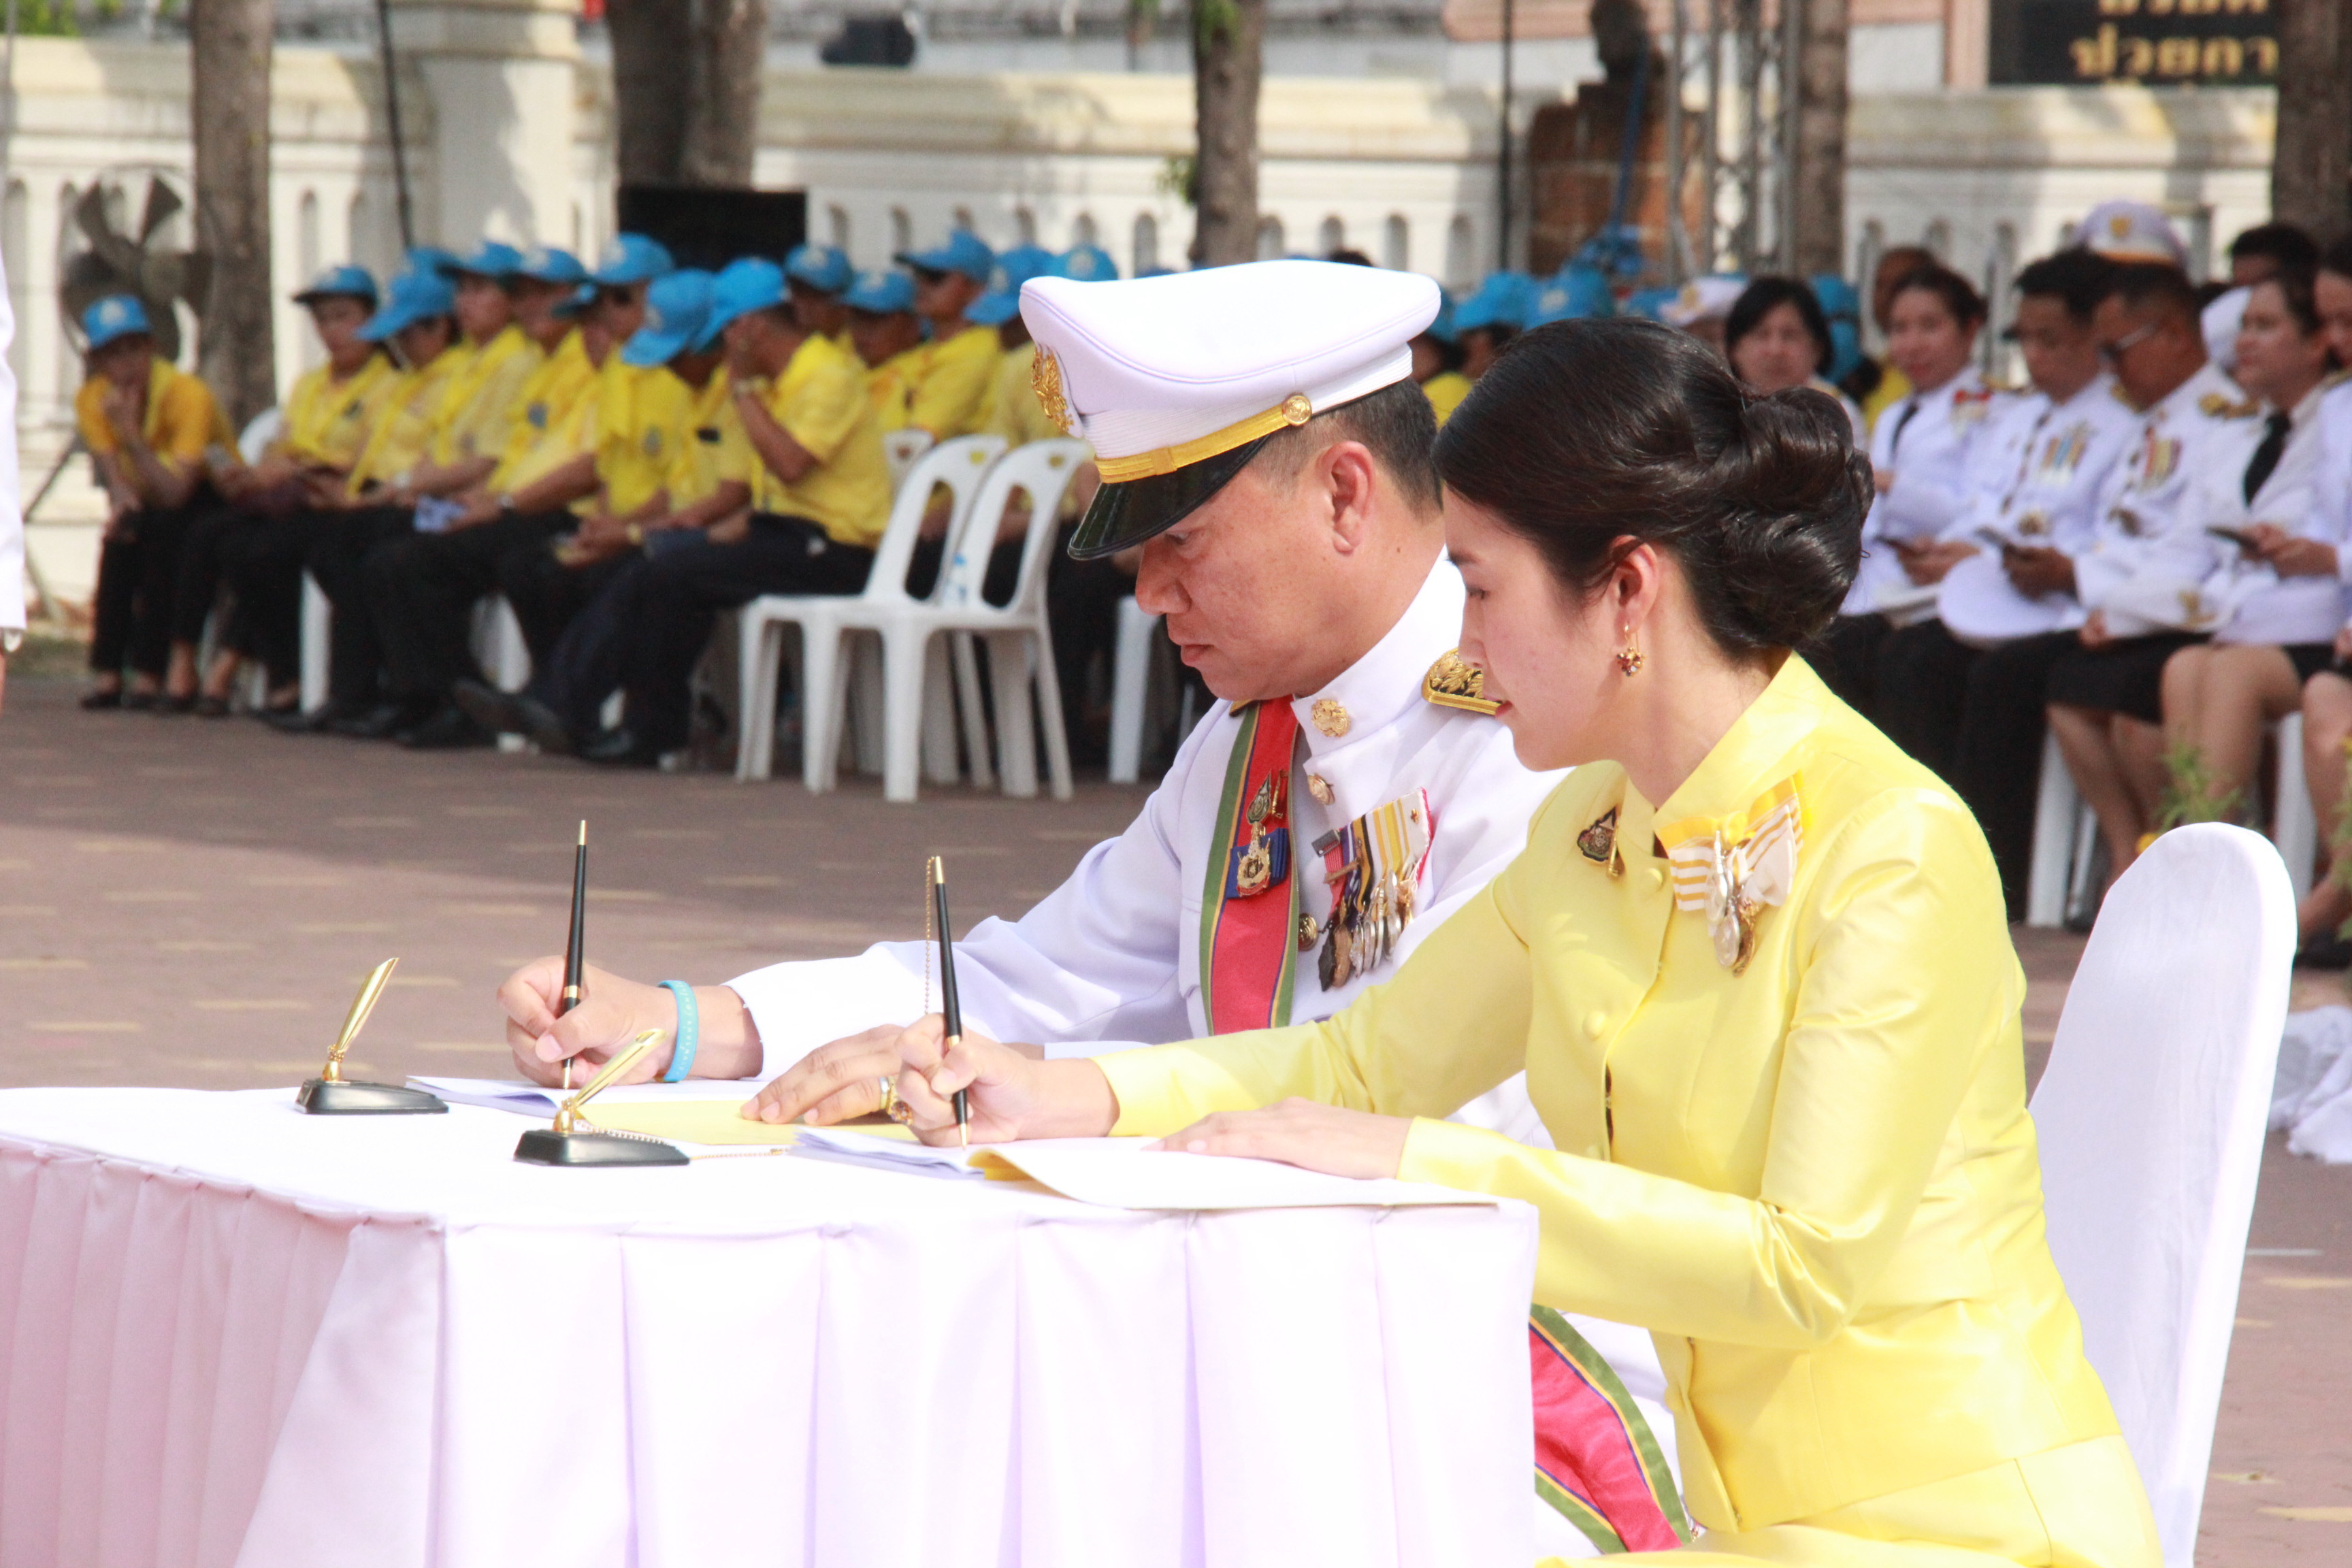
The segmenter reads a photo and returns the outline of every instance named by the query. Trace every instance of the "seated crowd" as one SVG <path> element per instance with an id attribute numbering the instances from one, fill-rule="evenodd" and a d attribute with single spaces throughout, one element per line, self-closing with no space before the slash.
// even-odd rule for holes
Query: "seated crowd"
<path id="1" fill-rule="evenodd" d="M 802 246 L 782 265 L 747 258 L 714 275 L 674 267 L 658 243 L 624 235 L 593 271 L 560 249 L 418 252 L 383 293 L 361 268 L 333 268 L 302 293 L 328 356 L 293 388 L 268 450 L 245 466 L 204 384 L 159 361 L 135 300 L 93 305 L 81 428 L 110 497 L 88 704 L 223 713 L 241 659 L 265 668 L 272 722 L 427 746 L 478 744 L 506 730 L 599 762 L 649 763 L 688 740 L 691 678 L 719 612 L 766 593 L 858 593 L 892 502 L 884 433 L 997 434 L 1013 445 L 1060 435 L 1034 392 L 1017 292 L 1028 278 L 1116 276 L 1101 250 L 992 252 L 966 232 L 863 276 L 830 247 Z M 1876 473 L 1862 576 L 1812 660 L 1841 695 L 1953 784 L 1977 813 L 1999 860 L 2012 918 L 2022 916 L 2045 732 L 2096 816 L 2110 876 L 2128 866 L 2152 832 L 2179 820 L 2261 815 L 2264 739 L 2276 720 L 2303 711 L 2307 784 L 2325 822 L 2340 815 L 2351 731 L 2352 393 L 2352 240 L 2326 251 L 2284 225 L 2251 229 L 2232 246 L 2230 286 L 2191 284 L 2180 240 L 2154 210 L 2113 202 L 2084 218 L 2072 245 L 2018 271 L 2011 329 L 2029 384 L 1999 387 L 1979 370 L 1990 305 L 1972 283 L 1916 247 L 1887 251 L 1870 283 L 1885 361 L 1862 355 L 1856 292 L 1839 279 L 1713 278 L 1620 302 L 1597 268 L 1574 261 L 1551 280 L 1494 273 L 1413 342 L 1413 373 L 1444 420 L 1516 332 L 1573 317 L 1640 310 L 1707 340 L 1759 393 L 1810 385 L 1841 403 Z M 1057 665 L 1071 693 L 1108 644 L 1125 575 L 1055 553 L 1052 594 Z M 520 694 L 485 681 L 467 642 L 472 605 L 497 591 L 515 608 L 535 673 Z M 310 715 L 298 708 L 299 581 L 306 568 L 334 605 L 331 702 Z M 2352 893 L 2327 878 L 2304 909 L 2307 950 L 2334 949 Z M 917 594 L 939 570 L 944 517 L 929 518 L 909 578 Z M 198 642 L 224 584 L 235 593 L 212 667 L 196 668 Z M 990 590 L 1007 592 L 1019 541 L 1009 519 Z"/>

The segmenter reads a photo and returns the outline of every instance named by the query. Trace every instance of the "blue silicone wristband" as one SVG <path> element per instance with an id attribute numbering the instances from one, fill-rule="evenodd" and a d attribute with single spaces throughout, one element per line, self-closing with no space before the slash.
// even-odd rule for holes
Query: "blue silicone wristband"
<path id="1" fill-rule="evenodd" d="M 673 994 L 676 1002 L 677 1020 L 672 1059 L 662 1081 L 673 1083 L 683 1081 L 690 1073 L 698 1044 L 698 1010 L 692 986 L 685 982 L 671 980 L 659 983 Z"/>

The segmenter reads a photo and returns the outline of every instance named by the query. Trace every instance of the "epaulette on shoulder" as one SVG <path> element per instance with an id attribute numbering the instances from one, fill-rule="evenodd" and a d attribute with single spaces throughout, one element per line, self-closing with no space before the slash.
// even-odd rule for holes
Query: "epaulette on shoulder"
<path id="1" fill-rule="evenodd" d="M 2251 417 L 2260 412 L 2260 403 L 2255 400 L 2233 400 L 2217 391 L 2201 395 L 2198 405 L 2201 413 L 2211 418 L 2235 419 Z"/>
<path id="2" fill-rule="evenodd" d="M 1492 717 L 1501 705 L 1483 698 L 1483 669 L 1461 658 L 1457 650 L 1448 650 L 1430 668 L 1423 679 L 1422 693 L 1427 702 Z"/>

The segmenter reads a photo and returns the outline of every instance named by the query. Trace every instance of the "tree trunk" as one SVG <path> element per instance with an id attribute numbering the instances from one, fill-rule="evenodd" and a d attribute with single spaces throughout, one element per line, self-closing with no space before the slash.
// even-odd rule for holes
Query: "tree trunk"
<path id="1" fill-rule="evenodd" d="M 211 256 L 209 300 L 200 317 L 199 369 L 236 427 L 276 403 L 269 206 L 269 99 L 275 0 L 194 0 L 189 14 L 197 245 Z"/>
<path id="2" fill-rule="evenodd" d="M 766 23 L 765 0 L 607 0 L 606 16 L 613 55 L 618 169 L 624 183 L 745 188 L 751 185 Z"/>
<path id="3" fill-rule="evenodd" d="M 1843 274 L 1848 86 L 1848 0 L 1783 0 L 1801 5 L 1801 43 L 1795 76 L 1798 102 L 1793 166 L 1796 267 L 1800 275 Z"/>
<path id="4" fill-rule="evenodd" d="M 2279 58 L 2274 157 L 2271 190 L 2273 217 L 2303 226 L 2326 241 L 2344 232 L 2352 220 L 2352 0 L 2282 0 L 2276 10 Z"/>
<path id="5" fill-rule="evenodd" d="M 1197 267 L 1247 262 L 1256 258 L 1258 220 L 1258 113 L 1266 0 L 1194 0 L 1197 150 L 1194 170 L 1197 222 L 1191 257 Z"/>

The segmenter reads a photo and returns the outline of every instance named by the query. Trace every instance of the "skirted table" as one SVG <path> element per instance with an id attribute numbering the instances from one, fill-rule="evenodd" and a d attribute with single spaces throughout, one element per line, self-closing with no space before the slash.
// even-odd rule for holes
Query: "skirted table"
<path id="1" fill-rule="evenodd" d="M 1529 1559 L 1529 1378 L 1526 1322 L 1537 1237 L 1533 1211 L 1517 1204 L 1169 1213 L 1088 1206 L 1027 1184 L 934 1180 L 789 1155 L 700 1161 L 683 1168 L 552 1170 L 510 1160 L 523 1118 L 464 1105 L 433 1117 L 305 1118 L 287 1092 L 82 1089 L 0 1091 L 0 1562 L 11 1568 L 959 1568 L 969 1563 L 1135 1568 L 1525 1564 Z"/>

